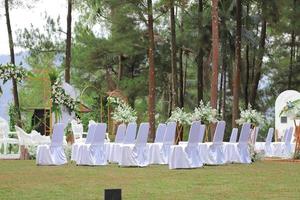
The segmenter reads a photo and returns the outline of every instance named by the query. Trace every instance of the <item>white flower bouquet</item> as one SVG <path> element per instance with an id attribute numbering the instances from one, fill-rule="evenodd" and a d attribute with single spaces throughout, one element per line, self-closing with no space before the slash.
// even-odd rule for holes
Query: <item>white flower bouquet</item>
<path id="1" fill-rule="evenodd" d="M 211 123 L 214 123 L 218 121 L 217 118 L 217 110 L 212 108 L 208 102 L 206 105 L 205 105 L 201 99 L 200 103 L 199 107 L 198 107 L 194 109 L 194 113 L 192 115 L 192 120 L 195 121 L 200 121 L 205 124 L 207 125 Z"/>
<path id="2" fill-rule="evenodd" d="M 240 119 L 236 120 L 236 123 L 240 125 L 244 124 L 245 123 L 250 123 L 255 126 L 257 126 L 264 123 L 265 121 L 265 120 L 262 114 L 254 109 L 253 110 L 250 104 L 248 107 L 249 108 L 245 110 L 239 109 L 241 110 Z"/>
<path id="3" fill-rule="evenodd" d="M 112 119 L 116 121 L 117 122 L 125 123 L 134 122 L 137 120 L 137 114 L 135 110 L 131 107 L 128 105 L 124 103 L 117 106 L 112 114 Z"/>
<path id="4" fill-rule="evenodd" d="M 65 106 L 69 111 L 70 112 L 74 111 L 76 107 L 76 103 L 77 103 L 70 95 L 66 94 L 59 81 L 56 81 L 52 86 L 52 92 L 51 97 L 53 105 L 53 110 L 56 110 L 60 108 L 58 107 L 62 105 Z"/>
<path id="5" fill-rule="evenodd" d="M 28 72 L 23 68 L 19 66 L 14 65 L 14 64 L 9 63 L 5 65 L 0 65 L 0 79 L 2 79 L 4 84 L 6 82 L 10 79 L 14 79 L 18 82 L 20 82 L 25 78 L 28 76 Z"/>
<path id="6" fill-rule="evenodd" d="M 183 108 L 181 108 L 177 107 L 177 108 L 174 109 L 176 110 L 173 110 L 170 117 L 167 121 L 170 122 L 176 122 L 180 124 L 181 125 L 186 125 L 187 123 L 187 125 L 191 124 L 192 120 L 192 116 L 191 114 L 184 111 Z"/>

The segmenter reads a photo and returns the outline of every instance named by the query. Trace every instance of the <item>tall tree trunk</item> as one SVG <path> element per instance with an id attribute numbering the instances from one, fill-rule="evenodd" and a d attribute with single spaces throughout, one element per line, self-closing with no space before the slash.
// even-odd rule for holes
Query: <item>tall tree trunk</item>
<path id="1" fill-rule="evenodd" d="M 183 61 L 183 55 L 184 51 L 183 50 L 183 46 L 180 46 L 179 53 L 179 107 L 184 107 L 184 78 Z M 184 31 L 183 22 L 183 18 L 184 6 L 184 2 L 182 2 L 181 9 L 181 16 L 180 31 L 182 35 Z"/>
<path id="2" fill-rule="evenodd" d="M 219 49 L 219 38 L 218 11 L 218 0 L 212 0 L 212 52 L 212 70 L 211 89 L 211 105 L 213 108 L 217 108 L 217 102 L 218 84 L 218 69 Z"/>
<path id="3" fill-rule="evenodd" d="M 263 18 L 261 32 L 260 45 L 258 54 L 257 58 L 257 62 L 255 71 L 254 78 L 252 86 L 252 92 L 250 100 L 250 104 L 254 106 L 255 106 L 255 102 L 257 94 L 258 85 L 261 77 L 261 70 L 263 62 L 263 58 L 265 50 L 266 29 L 267 27 L 266 18 Z"/>
<path id="4" fill-rule="evenodd" d="M 225 32 L 226 28 L 226 25 L 224 17 L 222 20 L 223 31 L 222 34 L 222 73 L 222 80 L 221 80 L 223 88 L 222 89 L 222 97 L 220 101 L 220 108 L 222 112 L 222 119 L 224 120 L 226 116 L 226 110 L 225 112 L 226 106 L 226 92 L 227 74 L 226 75 L 227 67 L 227 33 Z"/>
<path id="5" fill-rule="evenodd" d="M 67 22 L 67 31 L 66 46 L 66 50 L 65 67 L 65 81 L 68 83 L 70 83 L 70 76 L 71 58 L 71 40 L 72 26 L 71 28 L 72 22 L 72 0 L 68 0 L 68 5 Z"/>
<path id="6" fill-rule="evenodd" d="M 246 58 L 246 80 L 244 89 L 245 97 L 244 96 L 245 100 L 245 105 L 247 108 L 249 101 L 249 87 L 250 70 L 249 52 L 249 44 L 247 44 L 246 47 L 246 56 L 245 54 Z M 249 28 L 249 24 L 247 18 L 246 20 L 246 29 L 248 30 Z M 247 5 L 247 16 L 249 16 L 249 2 Z"/>
<path id="7" fill-rule="evenodd" d="M 213 108 L 217 109 L 218 89 L 218 69 L 219 49 L 219 37 L 218 10 L 218 0 L 212 0 L 212 69 L 211 88 L 211 100 L 210 98 L 212 108 Z M 214 126 L 212 126 L 211 133 L 211 139 L 213 138 L 214 134 Z"/>
<path id="8" fill-rule="evenodd" d="M 118 69 L 118 81 L 120 82 L 122 78 L 123 74 L 123 65 L 122 60 L 123 62 L 123 57 L 121 54 L 118 56 L 119 62 L 118 66 L 119 64 Z"/>
<path id="9" fill-rule="evenodd" d="M 9 42 L 10 56 L 11 60 L 10 62 L 15 65 L 15 61 L 14 46 L 13 38 L 12 33 L 10 18 L 9 5 L 9 0 L 5 0 L 5 14 L 6 18 L 7 30 Z M 18 91 L 17 82 L 15 78 L 12 78 L 13 88 L 13 90 L 14 104 L 17 111 L 17 125 L 21 127 L 22 127 L 21 119 L 20 106 L 19 102 Z"/>
<path id="10" fill-rule="evenodd" d="M 293 69 L 294 58 L 295 50 L 295 33 L 293 29 L 291 36 L 291 40 L 290 53 L 290 61 L 288 75 L 288 84 L 287 88 L 290 89 L 292 89 L 292 85 Z"/>
<path id="11" fill-rule="evenodd" d="M 203 8 L 203 4 L 202 0 L 198 0 L 198 38 L 199 36 L 198 46 L 199 46 L 197 58 L 197 103 L 198 105 L 200 101 L 203 100 L 203 92 L 204 88 L 203 83 L 203 60 L 204 54 L 202 46 L 202 33 L 203 35 L 202 28 L 202 20 Z"/>
<path id="12" fill-rule="evenodd" d="M 171 60 L 172 78 L 172 83 L 173 107 L 174 108 L 178 106 L 178 92 L 177 85 L 177 65 L 176 52 L 177 54 L 176 45 L 176 40 L 175 21 L 174 4 L 174 0 L 170 0 L 170 16 L 171 42 Z"/>
<path id="13" fill-rule="evenodd" d="M 149 89 L 148 106 L 148 110 L 150 129 L 150 137 L 153 141 L 155 137 L 155 72 L 154 53 L 154 40 L 153 21 L 153 13 L 152 0 L 147 0 L 148 14 L 148 25 L 149 45 L 148 53 L 149 69 Z"/>
<path id="14" fill-rule="evenodd" d="M 235 64 L 234 73 L 233 90 L 233 97 L 232 116 L 232 127 L 237 127 L 236 120 L 238 118 L 239 112 L 239 101 L 240 85 L 240 81 L 241 61 L 241 19 L 242 13 L 241 15 L 242 9 L 241 0 L 236 0 L 236 7 L 237 5 L 236 14 L 236 32 L 235 51 Z"/>

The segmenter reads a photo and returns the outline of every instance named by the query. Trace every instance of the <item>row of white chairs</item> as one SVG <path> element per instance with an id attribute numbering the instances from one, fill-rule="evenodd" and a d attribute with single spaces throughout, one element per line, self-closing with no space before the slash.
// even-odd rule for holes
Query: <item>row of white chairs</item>
<path id="1" fill-rule="evenodd" d="M 105 165 L 109 162 L 113 163 L 117 163 L 121 166 L 146 166 L 150 164 L 169 164 L 169 169 L 180 168 L 192 168 L 201 167 L 205 164 L 212 165 L 218 165 L 228 163 L 251 163 L 251 158 L 249 148 L 249 143 L 253 138 L 251 140 L 251 131 L 250 124 L 246 123 L 242 126 L 241 133 L 237 143 L 238 129 L 233 129 L 229 142 L 223 142 L 225 130 L 225 121 L 219 121 L 216 127 L 214 137 L 212 142 L 203 142 L 206 127 L 199 122 L 193 122 L 190 129 L 188 142 L 180 142 L 179 145 L 174 145 L 176 130 L 176 122 L 170 122 L 167 124 L 159 124 L 156 133 L 155 143 L 147 143 L 149 131 L 149 123 L 141 123 L 136 136 L 137 127 L 137 123 L 119 124 L 114 144 L 105 142 L 106 124 L 102 123 L 93 123 L 89 125 L 87 137 L 85 141 L 73 143 L 71 160 L 75 161 L 79 165 Z M 41 145 L 38 149 L 37 164 L 41 165 L 66 163 L 65 156 L 61 156 L 62 151 L 58 150 L 60 156 L 53 156 L 51 160 L 51 152 L 52 147 L 56 148 L 58 143 L 55 142 L 50 145 Z M 63 126 L 61 123 L 54 126 L 53 140 L 57 142 L 56 135 L 64 134 L 57 126 Z M 274 142 L 272 145 L 278 149 L 285 146 Z M 270 128 L 267 138 L 270 138 L 274 129 Z M 262 146 L 268 150 L 268 141 Z M 41 151 L 50 151 L 50 153 L 41 153 Z M 58 158 L 64 158 L 57 162 Z M 258 146 L 259 142 L 254 145 Z M 255 134 L 259 133 L 256 130 Z M 287 135 L 287 138 L 292 137 Z"/>

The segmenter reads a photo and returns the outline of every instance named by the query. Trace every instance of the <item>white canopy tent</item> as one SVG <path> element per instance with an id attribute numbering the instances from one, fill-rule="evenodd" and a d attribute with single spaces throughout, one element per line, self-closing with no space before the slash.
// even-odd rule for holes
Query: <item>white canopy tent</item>
<path id="1" fill-rule="evenodd" d="M 280 114 L 283 108 L 286 106 L 287 102 L 292 101 L 294 101 L 300 99 L 300 92 L 293 90 L 287 90 L 283 92 L 277 97 L 277 98 L 275 102 L 275 125 L 276 131 L 278 135 L 278 138 L 283 138 L 284 133 L 286 129 L 290 127 L 294 127 L 294 121 L 291 119 L 283 115 L 281 117 Z M 293 137 L 294 139 L 294 134 Z M 294 140 L 293 138 L 292 141 Z"/>

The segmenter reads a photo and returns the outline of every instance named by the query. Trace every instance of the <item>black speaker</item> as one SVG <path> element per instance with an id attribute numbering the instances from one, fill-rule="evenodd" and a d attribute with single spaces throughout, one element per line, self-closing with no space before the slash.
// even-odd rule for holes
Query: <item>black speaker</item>
<path id="1" fill-rule="evenodd" d="M 119 200 L 123 199 L 121 197 L 121 189 L 105 189 L 104 200 Z"/>

